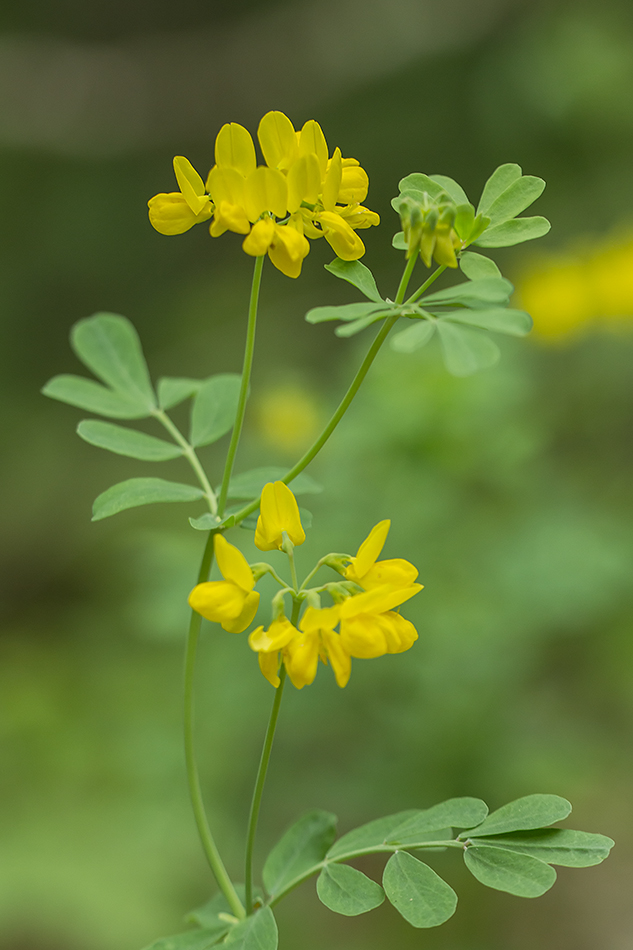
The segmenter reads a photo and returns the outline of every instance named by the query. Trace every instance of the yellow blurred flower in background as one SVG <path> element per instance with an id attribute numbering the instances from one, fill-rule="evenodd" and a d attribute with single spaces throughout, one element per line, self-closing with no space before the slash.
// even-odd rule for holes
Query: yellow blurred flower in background
<path id="1" fill-rule="evenodd" d="M 521 304 L 533 317 L 535 335 L 546 341 L 564 341 L 592 328 L 607 327 L 614 329 L 633 327 L 633 237 L 629 233 L 611 236 L 574 253 L 552 255 L 526 273 L 516 288 Z"/>
<path id="2" fill-rule="evenodd" d="M 319 430 L 321 420 L 317 401 L 302 386 L 290 384 L 269 389 L 259 400 L 256 406 L 256 425 L 262 438 L 271 446 L 292 453 L 311 443 Z"/>

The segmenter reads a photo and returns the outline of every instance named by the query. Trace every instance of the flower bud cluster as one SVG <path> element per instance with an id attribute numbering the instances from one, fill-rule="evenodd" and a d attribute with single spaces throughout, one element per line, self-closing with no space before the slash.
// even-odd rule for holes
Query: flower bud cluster
<path id="1" fill-rule="evenodd" d="M 457 209 L 455 204 L 445 192 L 433 199 L 428 193 L 424 192 L 420 201 L 408 196 L 403 198 L 400 204 L 400 215 L 407 247 L 407 258 L 410 259 L 419 253 L 426 266 L 430 268 L 433 257 L 438 264 L 454 268 L 458 267 L 455 250 L 461 247 L 461 241 L 454 228 Z"/>

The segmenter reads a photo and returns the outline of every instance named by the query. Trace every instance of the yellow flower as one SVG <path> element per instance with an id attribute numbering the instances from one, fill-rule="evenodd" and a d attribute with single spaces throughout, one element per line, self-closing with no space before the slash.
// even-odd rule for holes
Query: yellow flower
<path id="1" fill-rule="evenodd" d="M 150 222 L 155 229 L 163 234 L 170 235 L 183 233 L 196 224 L 208 220 L 211 216 L 214 209 L 202 179 L 187 159 L 181 156 L 176 156 L 173 161 L 174 169 L 180 190 L 179 192 L 155 195 L 148 203 Z"/>
<path id="2" fill-rule="evenodd" d="M 276 688 L 280 685 L 280 680 L 278 675 L 279 663 L 279 651 L 287 645 L 300 632 L 282 615 L 272 622 L 267 631 L 261 626 L 255 629 L 249 636 L 249 644 L 252 649 L 257 652 L 260 669 L 265 678 Z"/>
<path id="3" fill-rule="evenodd" d="M 234 546 L 227 542 L 221 534 L 216 534 L 214 541 L 214 550 L 217 563 L 224 578 L 223 581 L 201 583 L 194 588 L 189 597 L 190 606 L 208 620 L 219 623 L 229 632 L 239 633 L 246 629 L 254 618 L 259 602 L 259 593 L 253 590 L 255 583 L 252 571 L 243 554 Z"/>
<path id="4" fill-rule="evenodd" d="M 260 514 L 257 523 L 255 535 L 255 545 L 261 550 L 268 551 L 282 548 L 284 532 L 288 537 L 293 545 L 301 545 L 305 540 L 305 533 L 302 526 L 296 500 L 291 490 L 281 481 L 265 484 L 261 497 Z"/>
<path id="5" fill-rule="evenodd" d="M 368 591 L 386 585 L 393 589 L 407 588 L 414 584 L 419 572 L 411 563 L 403 559 L 393 559 L 376 561 L 384 545 L 391 524 L 390 520 L 384 520 L 376 525 L 365 540 L 360 546 L 355 557 L 351 559 L 345 571 L 345 578 L 357 584 Z"/>
<path id="6" fill-rule="evenodd" d="M 150 221 L 162 234 L 178 234 L 213 215 L 209 233 L 216 238 L 228 230 L 246 235 L 243 250 L 254 257 L 268 253 L 273 265 L 286 275 L 295 278 L 299 276 L 303 260 L 309 252 L 309 238 L 325 237 L 340 259 L 351 261 L 361 257 L 366 249 L 355 231 L 379 224 L 379 216 L 361 205 L 367 194 L 369 178 L 356 159 L 342 157 L 339 148 L 329 159 L 327 142 L 319 124 L 310 119 L 299 132 L 282 112 L 266 113 L 259 124 L 258 138 L 267 165 L 257 167 L 255 148 L 249 132 L 238 123 L 227 123 L 219 131 L 215 145 L 215 163 L 205 183 L 184 157 L 173 160 L 181 192 L 157 195 L 150 200 Z"/>
<path id="7" fill-rule="evenodd" d="M 340 635 L 334 631 L 339 621 L 339 607 L 317 608 L 308 605 L 300 622 L 298 631 L 284 616 L 273 621 L 267 631 L 262 627 L 257 628 L 249 637 L 249 646 L 258 653 L 259 666 L 264 676 L 276 688 L 279 684 L 278 669 L 281 655 L 290 680 L 298 690 L 312 683 L 316 675 L 319 658 L 325 663 L 330 662 L 339 686 L 344 687 L 348 682 L 351 671 L 351 657 L 343 648 Z"/>
<path id="8" fill-rule="evenodd" d="M 398 653 L 409 649 L 418 636 L 414 626 L 393 610 L 421 590 L 423 585 L 413 584 L 405 588 L 395 589 L 386 585 L 348 598 L 339 605 L 341 619 L 340 634 L 342 647 L 351 657 L 366 658 L 373 658 L 389 653 Z"/>

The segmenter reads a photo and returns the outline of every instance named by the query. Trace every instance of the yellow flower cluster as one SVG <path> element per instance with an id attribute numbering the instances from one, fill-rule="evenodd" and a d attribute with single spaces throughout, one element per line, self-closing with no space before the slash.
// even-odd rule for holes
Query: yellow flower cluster
<path id="1" fill-rule="evenodd" d="M 237 123 L 224 124 L 215 143 L 215 163 L 205 183 L 185 157 L 174 157 L 174 168 L 180 192 L 155 195 L 149 202 L 149 218 L 154 228 L 165 235 L 178 234 L 211 218 L 210 233 L 214 238 L 229 230 L 246 236 L 242 246 L 245 252 L 253 256 L 268 254 L 273 264 L 288 277 L 299 277 L 303 260 L 309 252 L 309 239 L 326 238 L 339 258 L 348 261 L 358 260 L 366 251 L 356 231 L 379 223 L 379 216 L 361 205 L 368 192 L 368 177 L 355 158 L 343 158 L 338 147 L 330 157 L 326 140 L 319 123 L 310 119 L 299 132 L 282 112 L 271 111 L 262 118 L 258 130 L 258 139 L 266 164 L 258 167 L 254 144 L 249 132 Z"/>
<path id="2" fill-rule="evenodd" d="M 350 678 L 352 658 L 372 658 L 409 649 L 418 637 L 415 627 L 395 609 L 423 588 L 416 581 L 419 571 L 404 559 L 378 560 L 391 524 L 386 519 L 374 527 L 354 557 L 342 557 L 345 582 L 334 586 L 335 605 L 322 608 L 309 603 L 296 627 L 280 611 L 267 629 L 260 625 L 249 635 L 249 645 L 257 653 L 261 672 L 274 687 L 280 685 L 279 668 L 282 661 L 294 686 L 299 689 L 315 680 L 319 659 L 332 667 L 338 685 L 344 687 Z M 241 553 L 218 534 L 215 539 L 215 553 L 224 581 L 200 583 L 191 593 L 189 601 L 194 610 L 232 632 L 241 632 L 249 626 L 256 612 L 259 595 L 253 591 L 255 576 Z M 283 482 L 266 484 L 262 494 L 254 544 L 262 550 L 282 549 L 289 542 L 293 546 L 305 540 L 295 497 Z"/>
<path id="3" fill-rule="evenodd" d="M 633 325 L 633 239 L 629 236 L 608 239 L 584 251 L 552 257 L 531 269 L 519 284 L 517 290 L 521 304 L 533 317 L 535 333 L 546 341 L 556 341 L 575 336 L 584 330 L 598 326 L 621 327 Z"/>

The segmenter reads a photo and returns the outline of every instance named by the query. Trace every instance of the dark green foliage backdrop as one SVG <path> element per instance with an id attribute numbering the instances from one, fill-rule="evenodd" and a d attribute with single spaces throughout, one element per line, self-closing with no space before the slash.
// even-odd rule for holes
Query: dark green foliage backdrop
<path id="1" fill-rule="evenodd" d="M 418 566 L 426 590 L 406 609 L 421 635 L 412 652 L 374 662 L 356 661 L 349 686 L 341 692 L 324 668 L 311 688 L 288 695 L 265 799 L 260 855 L 301 812 L 317 806 L 339 813 L 341 830 L 384 813 L 460 795 L 482 796 L 493 806 L 538 790 L 563 795 L 575 803 L 573 826 L 612 835 L 619 844 L 606 865 L 582 871 L 562 869 L 555 889 L 534 903 L 480 888 L 449 853 L 435 863 L 460 894 L 458 914 L 439 931 L 413 933 L 387 905 L 355 921 L 332 916 L 307 884 L 279 909 L 283 946 L 312 950 L 426 946 L 448 950 L 619 949 L 630 932 L 631 833 L 628 827 L 633 679 L 631 565 L 631 418 L 633 335 L 596 334 L 558 347 L 504 339 L 501 364 L 465 381 L 447 376 L 434 344 L 417 355 L 382 354 L 357 402 L 312 471 L 327 491 L 307 500 L 315 525 L 298 557 L 307 567 L 322 551 L 353 549 L 380 518 L 393 519 L 386 556 L 405 556 Z M 180 930 L 183 912 L 207 899 L 210 884 L 189 813 L 180 743 L 181 656 L 189 593 L 203 537 L 190 529 L 180 507 L 128 512 L 93 526 L 89 521 L 91 499 L 115 481 L 154 469 L 100 452 L 73 435 L 81 413 L 41 398 L 38 389 L 54 373 L 79 371 L 66 339 L 72 322 L 102 308 L 126 314 L 139 328 L 154 376 L 238 371 L 251 266 L 233 235 L 213 242 L 201 227 L 179 238 L 162 238 L 147 225 L 144 202 L 157 191 L 171 189 L 171 154 L 184 153 L 206 170 L 218 124 L 234 118 L 255 125 L 260 106 L 229 76 L 238 111 L 114 152 L 6 143 L 0 156 L 2 349 L 0 388 L 4 426 L 2 587 L 6 615 L 1 639 L 0 944 L 4 950 L 137 950 L 160 934 Z M 401 261 L 389 243 L 398 224 L 388 205 L 400 177 L 414 170 L 451 174 L 474 196 L 497 163 L 514 160 L 549 183 L 536 209 L 554 222 L 543 249 L 563 247 L 577 235 L 599 236 L 633 217 L 631 10 L 612 3 L 509 4 L 475 41 L 419 54 L 325 100 L 316 114 L 330 141 L 361 160 L 372 178 L 368 204 L 384 216 L 381 228 L 363 234 L 380 287 L 393 296 Z M 265 440 L 258 419 L 259 393 L 297 383 L 333 407 L 367 340 L 337 341 L 330 325 L 308 326 L 302 319 L 308 307 L 356 299 L 354 291 L 322 270 L 329 250 L 315 244 L 296 284 L 266 267 L 252 403 L 240 467 L 293 461 Z M 243 638 L 206 628 L 200 666 L 199 741 L 205 790 L 231 868 L 239 866 L 250 787 L 271 695 Z M 88 44 L 114 42 L 173 27 L 169 9 L 64 6 L 2 16 L 7 42 L 21 33 Z M 231 8 L 188 4 L 181 23 L 242 28 Z M 521 247 L 493 254 L 512 279 L 535 251 Z M 241 12 L 245 26 L 272 4 L 251 4 Z M 312 106 L 295 106 L 295 125 L 312 115 Z M 184 463 L 172 462 L 171 478 L 187 480 Z"/>

